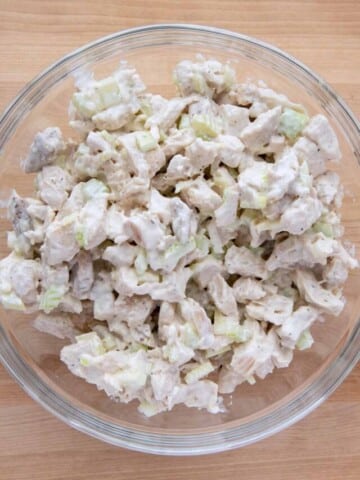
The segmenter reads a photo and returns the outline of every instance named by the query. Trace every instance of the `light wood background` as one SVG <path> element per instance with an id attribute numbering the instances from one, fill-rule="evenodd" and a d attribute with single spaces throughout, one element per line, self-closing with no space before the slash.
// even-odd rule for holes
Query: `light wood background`
<path id="1" fill-rule="evenodd" d="M 25 395 L 4 370 L 0 367 L 0 480 L 104 480 L 108 479 L 157 480 L 226 480 L 242 478 L 249 480 L 347 480 L 360 478 L 360 368 L 358 367 L 330 399 L 304 420 L 276 436 L 244 449 L 215 455 L 191 458 L 169 458 L 144 455 L 108 446 L 69 428 L 46 412 Z M 218 26 L 251 35 L 272 43 L 294 55 L 318 72 L 343 96 L 356 114 L 360 115 L 360 0 L 301 0 L 254 1 L 194 0 L 165 1 L 159 0 L 30 0 L 0 0 L 0 110 L 4 107 L 24 84 L 59 57 L 89 41 L 121 29 L 149 23 L 188 22 Z"/>

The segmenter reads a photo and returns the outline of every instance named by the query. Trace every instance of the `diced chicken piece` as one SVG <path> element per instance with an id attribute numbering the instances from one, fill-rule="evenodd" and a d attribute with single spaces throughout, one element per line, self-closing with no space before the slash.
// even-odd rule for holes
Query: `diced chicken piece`
<path id="1" fill-rule="evenodd" d="M 178 368 L 174 365 L 173 365 L 161 360 L 158 360 L 152 364 L 151 374 L 150 376 L 151 386 L 154 396 L 157 401 L 166 402 L 173 396 L 173 392 L 176 391 L 177 387 L 180 383 L 180 377 Z"/>
<path id="2" fill-rule="evenodd" d="M 326 171 L 326 158 L 323 153 L 317 146 L 314 142 L 305 137 L 300 137 L 294 145 L 293 148 L 297 155 L 299 160 L 307 163 L 309 170 L 311 174 L 314 178 L 320 175 Z"/>
<path id="3" fill-rule="evenodd" d="M 38 331 L 46 333 L 61 339 L 68 339 L 75 342 L 75 337 L 81 333 L 74 325 L 69 315 L 60 313 L 48 315 L 40 313 L 36 318 L 33 324 Z"/>
<path id="4" fill-rule="evenodd" d="M 338 193 L 340 186 L 340 180 L 338 175 L 334 172 L 329 171 L 317 177 L 314 183 L 315 190 L 316 190 L 318 197 L 324 205 L 330 205 L 334 200 Z"/>
<path id="5" fill-rule="evenodd" d="M 10 269 L 8 278 L 16 295 L 21 298 L 24 304 L 33 304 L 37 302 L 39 281 L 41 274 L 40 263 L 34 260 L 22 259 L 21 261 L 15 262 Z"/>
<path id="6" fill-rule="evenodd" d="M 118 244 L 121 244 L 129 239 L 129 234 L 126 228 L 127 221 L 127 217 L 118 209 L 116 205 L 113 205 L 108 209 L 105 221 L 105 228 L 106 236 Z"/>
<path id="7" fill-rule="evenodd" d="M 191 171 L 189 172 L 188 176 L 193 176 L 200 173 L 207 167 L 213 163 L 217 155 L 219 155 L 221 148 L 219 144 L 214 142 L 206 141 L 202 140 L 201 138 L 197 138 L 193 143 L 186 147 L 185 152 L 186 157 L 188 158 L 192 167 Z"/>
<path id="8" fill-rule="evenodd" d="M 312 117 L 308 125 L 304 130 L 304 135 L 317 144 L 321 152 L 325 155 L 327 159 L 337 161 L 341 160 L 341 155 L 337 138 L 335 133 L 333 129 L 330 125 L 328 120 L 325 116 L 321 115 L 317 115 Z"/>
<path id="9" fill-rule="evenodd" d="M 252 151 L 256 152 L 262 149 L 270 141 L 271 137 L 275 132 L 279 123 L 281 112 L 281 107 L 276 107 L 268 111 L 259 115 L 256 120 L 246 127 L 241 133 L 240 138 L 247 148 L 248 148 Z"/>
<path id="10" fill-rule="evenodd" d="M 125 210 L 129 210 L 138 207 L 144 207 L 148 204 L 150 191 L 149 186 L 149 180 L 141 178 L 133 177 L 133 178 L 126 180 L 120 184 L 117 184 L 113 189 L 115 188 L 115 197 L 118 202 L 119 206 Z"/>
<path id="11" fill-rule="evenodd" d="M 80 300 L 74 296 L 68 293 L 62 297 L 56 310 L 62 312 L 77 314 L 80 314 L 82 311 L 82 304 L 81 300 Z"/>
<path id="12" fill-rule="evenodd" d="M 122 243 L 121 245 L 117 245 L 111 246 L 106 247 L 103 253 L 102 258 L 117 267 L 126 266 L 130 266 L 133 264 L 137 254 L 138 254 L 139 248 L 135 246 L 128 243 Z"/>
<path id="13" fill-rule="evenodd" d="M 95 319 L 100 320 L 111 320 L 114 315 L 114 308 L 115 297 L 113 292 L 113 288 L 110 277 L 109 273 L 99 273 L 94 283 L 90 294 L 90 298 L 93 302 L 93 315 Z"/>
<path id="14" fill-rule="evenodd" d="M 282 153 L 282 152 L 286 146 L 286 141 L 284 137 L 285 136 L 275 134 L 273 135 L 272 135 L 268 144 L 263 147 L 263 149 L 259 150 L 258 155 L 268 154 L 272 155 L 276 155 Z"/>
<path id="15" fill-rule="evenodd" d="M 193 272 L 188 268 L 183 268 L 178 270 L 176 270 L 164 276 L 162 282 L 146 282 L 136 287 L 134 293 L 140 295 L 144 295 L 148 294 L 153 300 L 157 300 L 171 302 L 181 302 L 185 297 L 185 291 L 187 283 Z"/>
<path id="16" fill-rule="evenodd" d="M 277 335 L 281 338 L 281 343 L 284 347 L 294 349 L 296 344 L 303 332 L 309 328 L 315 321 L 319 316 L 319 312 L 315 308 L 308 306 L 301 306 L 290 316 L 284 321 L 280 327 L 276 329 Z"/>
<path id="17" fill-rule="evenodd" d="M 195 141 L 195 136 L 193 130 L 189 128 L 179 130 L 175 129 L 172 132 L 171 130 L 169 136 L 165 140 L 162 148 L 166 158 L 170 158 L 179 153 L 183 152 L 185 149 L 187 147 Z"/>
<path id="18" fill-rule="evenodd" d="M 159 310 L 158 321 L 158 334 L 160 339 L 165 342 L 173 342 L 178 337 L 179 331 L 179 327 L 182 322 L 180 318 L 176 312 L 176 305 L 167 301 L 163 301 L 160 306 Z"/>
<path id="19" fill-rule="evenodd" d="M 182 187 L 181 192 L 181 196 L 188 205 L 198 208 L 202 215 L 212 215 L 214 211 L 220 206 L 222 202 L 221 198 L 208 184 L 203 178 L 198 177 L 198 178 L 186 186 Z"/>
<path id="20" fill-rule="evenodd" d="M 65 261 L 70 261 L 80 249 L 78 241 L 76 239 L 75 229 L 76 225 L 76 218 L 72 215 L 58 221 L 56 220 L 49 225 L 46 232 L 45 241 L 42 247 L 42 252 L 44 260 L 50 266 L 56 265 Z"/>
<path id="21" fill-rule="evenodd" d="M 147 163 L 149 167 L 149 177 L 152 178 L 157 172 L 163 168 L 166 163 L 166 158 L 164 153 L 162 149 L 158 146 L 156 146 L 156 147 L 145 153 L 145 158 Z"/>
<path id="22" fill-rule="evenodd" d="M 321 234 L 307 234 L 297 237 L 289 237 L 280 243 L 276 243 L 273 251 L 266 264 L 269 271 L 274 271 L 279 268 L 293 268 L 297 265 L 312 267 L 317 263 L 324 264 L 326 263 L 327 257 L 333 253 L 333 242 L 331 239 L 327 239 Z"/>
<path id="23" fill-rule="evenodd" d="M 42 288 L 46 290 L 53 286 L 60 286 L 67 288 L 69 287 L 65 287 L 69 284 L 69 268 L 67 264 L 59 264 L 55 266 L 50 266 L 43 262 L 42 267 L 42 275 L 41 282 Z"/>
<path id="24" fill-rule="evenodd" d="M 174 75 L 178 88 L 183 96 L 189 95 L 193 93 L 197 93 L 211 97 L 215 94 L 220 94 L 228 90 L 234 82 L 235 78 L 235 71 L 228 65 L 224 65 L 215 60 L 210 59 L 201 61 L 195 63 L 188 60 L 181 61 L 175 66 Z"/>
<path id="25" fill-rule="evenodd" d="M 94 281 L 93 260 L 92 255 L 88 252 L 82 251 L 75 257 L 74 261 L 74 265 L 71 271 L 72 291 L 75 297 L 81 300 L 88 298 L 91 289 Z"/>
<path id="26" fill-rule="evenodd" d="M 183 155 L 177 154 L 170 160 L 168 165 L 165 180 L 169 181 L 171 180 L 184 179 L 189 178 L 195 175 L 199 170 L 194 166 L 189 158 Z M 176 182 L 171 182 L 170 185 L 174 183 Z"/>
<path id="27" fill-rule="evenodd" d="M 210 281 L 216 274 L 224 272 L 225 270 L 224 266 L 221 261 L 212 256 L 208 256 L 202 260 L 193 264 L 192 268 L 193 272 L 193 276 L 195 280 L 201 288 L 206 288 Z"/>
<path id="28" fill-rule="evenodd" d="M 12 224 L 16 234 L 20 235 L 23 233 L 33 229 L 33 223 L 32 219 L 27 210 L 27 201 L 21 198 L 14 190 L 9 200 L 8 209 L 8 217 Z"/>
<path id="29" fill-rule="evenodd" d="M 187 323 L 188 322 L 194 326 L 200 338 L 200 341 L 197 347 L 199 349 L 206 349 L 211 348 L 214 341 L 214 337 L 212 324 L 210 319 L 207 315 L 205 309 L 193 299 L 188 298 L 180 301 L 180 309 L 181 315 Z"/>
<path id="30" fill-rule="evenodd" d="M 280 217 L 280 230 L 286 231 L 294 235 L 300 235 L 306 231 L 318 220 L 322 213 L 323 209 L 322 203 L 317 198 L 309 197 L 304 198 L 299 198 L 293 201 Z"/>
<path id="31" fill-rule="evenodd" d="M 286 210 L 289 207 L 293 200 L 291 196 L 286 194 L 281 198 L 280 199 L 273 202 L 267 204 L 265 208 L 262 211 L 265 216 L 268 220 L 273 221 L 278 220 L 281 216 Z"/>
<path id="32" fill-rule="evenodd" d="M 95 154 L 97 153 L 112 152 L 113 149 L 111 144 L 109 143 L 109 139 L 105 136 L 103 132 L 90 131 L 86 139 L 86 144 L 90 147 L 91 151 Z M 109 137 L 111 138 L 110 134 Z"/>
<path id="33" fill-rule="evenodd" d="M 292 358 L 292 351 L 281 347 L 278 338 L 272 330 L 267 334 L 262 330 L 257 322 L 247 321 L 250 328 L 251 325 L 253 331 L 252 338 L 247 342 L 235 348 L 229 367 L 222 369 L 219 376 L 219 389 L 220 393 L 232 393 L 237 385 L 257 374 L 260 378 L 264 378 L 267 374 L 271 373 L 275 365 L 281 368 L 288 366 Z"/>
<path id="34" fill-rule="evenodd" d="M 331 315 L 339 315 L 344 307 L 344 300 L 338 297 L 331 292 L 323 288 L 316 279 L 313 273 L 309 271 L 298 269 L 296 271 L 294 280 L 301 295 L 310 303 L 316 306 L 322 311 Z"/>
<path id="35" fill-rule="evenodd" d="M 299 167 L 297 157 L 293 149 L 285 149 L 276 161 L 269 173 L 269 190 L 267 196 L 267 201 L 273 201 L 281 199 L 287 192 L 291 183 L 294 181 L 298 173 Z"/>
<path id="36" fill-rule="evenodd" d="M 258 300 L 262 298 L 266 295 L 266 291 L 262 286 L 261 282 L 250 278 L 239 278 L 234 284 L 232 288 L 237 302 L 241 303 L 245 303 L 248 301 L 253 301 Z"/>
<path id="37" fill-rule="evenodd" d="M 146 120 L 145 127 L 150 128 L 155 126 L 164 131 L 165 132 L 171 127 L 172 127 L 185 109 L 187 107 L 192 103 L 198 99 L 198 97 L 194 96 L 183 98 L 173 98 L 167 101 L 166 105 L 162 108 L 153 114 Z"/>
<path id="38" fill-rule="evenodd" d="M 257 277 L 265 280 L 268 276 L 268 273 L 265 261 L 249 249 L 245 247 L 241 247 L 231 246 L 226 253 L 225 258 L 225 266 L 227 271 L 231 274 L 236 274 L 248 277 Z"/>
<path id="39" fill-rule="evenodd" d="M 227 134 L 225 135 L 219 135 L 216 139 L 220 147 L 217 154 L 217 160 L 221 162 L 229 167 L 233 168 L 237 168 L 240 164 L 241 159 L 241 155 L 244 149 L 244 145 L 238 137 L 231 135 Z"/>
<path id="40" fill-rule="evenodd" d="M 52 209 L 57 210 L 61 208 L 68 196 L 68 193 L 71 189 L 73 185 L 72 179 L 68 172 L 57 166 L 44 166 L 37 177 L 37 186 L 41 200 L 48 204 Z"/>
<path id="41" fill-rule="evenodd" d="M 108 322 L 111 331 L 117 332 L 116 326 L 120 323 L 126 323 L 131 327 L 139 327 L 144 324 L 149 317 L 155 306 L 155 302 L 148 296 L 139 296 L 135 295 L 131 297 L 123 297 L 119 296 L 116 300 L 114 306 L 114 318 Z"/>
<path id="42" fill-rule="evenodd" d="M 340 258 L 331 258 L 326 266 L 325 266 L 322 277 L 326 284 L 330 288 L 339 287 L 345 283 L 348 277 L 348 269 L 341 260 Z"/>
<path id="43" fill-rule="evenodd" d="M 226 188 L 223 195 L 223 201 L 222 205 L 215 210 L 215 221 L 216 225 L 219 229 L 228 227 L 232 227 L 236 222 L 237 218 L 237 213 L 239 205 L 239 200 L 240 196 L 239 193 L 239 189 L 237 185 Z"/>
<path id="44" fill-rule="evenodd" d="M 171 209 L 172 199 L 171 199 L 160 194 L 158 190 L 152 187 L 150 194 L 149 203 L 148 207 L 151 214 L 157 215 L 161 222 L 167 225 L 170 223 L 172 217 L 171 213 Z"/>
<path id="45" fill-rule="evenodd" d="M 171 409 L 174 404 L 183 403 L 188 407 L 203 408 L 209 412 L 214 414 L 223 411 L 221 400 L 218 396 L 218 388 L 217 384 L 209 380 L 201 380 L 197 382 L 189 385 L 182 384 L 176 392 L 176 394 L 172 400 L 170 407 Z"/>
<path id="46" fill-rule="evenodd" d="M 127 154 L 127 157 L 131 165 L 134 172 L 141 178 L 149 179 L 149 165 L 145 158 L 145 154 L 138 148 L 137 141 L 136 133 L 132 133 L 121 136 L 118 141 L 123 145 L 125 150 Z"/>
<path id="47" fill-rule="evenodd" d="M 117 130 L 123 128 L 126 124 L 130 122 L 139 109 L 141 105 L 137 102 L 132 102 L 134 103 L 123 104 L 112 106 L 92 116 L 92 120 L 95 126 L 99 130 L 103 130 L 112 131 Z"/>
<path id="48" fill-rule="evenodd" d="M 28 156 L 23 162 L 22 166 L 26 173 L 32 173 L 40 171 L 41 168 L 54 162 L 56 158 L 65 148 L 65 146 L 60 129 L 56 127 L 48 127 L 44 131 L 37 133 L 31 146 Z"/>
<path id="49" fill-rule="evenodd" d="M 128 296 L 133 296 L 136 292 L 136 288 L 138 284 L 138 278 L 135 270 L 133 267 L 121 266 L 111 271 L 111 278 L 113 286 L 117 293 L 123 297 Z"/>
<path id="50" fill-rule="evenodd" d="M 171 223 L 173 232 L 180 243 L 185 243 L 189 240 L 191 236 L 195 235 L 197 228 L 197 220 L 195 215 L 193 211 L 182 201 L 178 198 L 173 198 L 171 201 L 171 207 L 170 212 L 172 219 Z"/>
<path id="51" fill-rule="evenodd" d="M 245 310 L 248 315 L 253 318 L 261 321 L 265 321 L 277 325 L 281 325 L 292 314 L 294 301 L 291 298 L 276 294 L 274 295 L 267 295 L 246 305 Z"/>
<path id="52" fill-rule="evenodd" d="M 225 130 L 226 134 L 235 136 L 239 137 L 243 129 L 248 126 L 250 122 L 249 117 L 249 109 L 240 107 L 233 105 L 225 104 L 220 106 L 220 111 L 225 121 Z"/>
<path id="53" fill-rule="evenodd" d="M 238 310 L 236 301 L 233 290 L 224 279 L 222 275 L 218 273 L 213 277 L 207 285 L 208 291 L 213 301 L 216 306 L 224 315 L 238 317 Z"/>
<path id="54" fill-rule="evenodd" d="M 248 167 L 242 170 L 238 178 L 238 182 L 240 194 L 240 205 L 242 208 L 261 209 L 265 207 L 267 202 L 267 192 L 269 185 L 268 179 L 271 171 L 271 165 L 263 161 L 255 161 Z"/>
<path id="55" fill-rule="evenodd" d="M 78 224 L 76 228 L 76 238 L 79 245 L 87 250 L 91 250 L 101 244 L 106 238 L 105 224 L 107 216 L 107 198 L 91 198 L 85 205 L 79 213 L 78 220 Z"/>
<path id="56" fill-rule="evenodd" d="M 126 231 L 130 238 L 134 240 L 139 245 L 150 251 L 152 250 L 163 249 L 165 245 L 165 231 L 163 226 L 160 222 L 157 217 L 145 212 L 141 213 L 135 214 L 127 218 Z"/>
<path id="57" fill-rule="evenodd" d="M 63 221 L 67 217 L 68 217 L 65 222 L 66 224 L 68 220 L 73 219 L 75 214 L 77 214 L 84 206 L 86 202 L 84 195 L 84 183 L 81 182 L 74 187 L 71 192 L 69 196 L 60 210 L 57 214 L 55 221 Z"/>

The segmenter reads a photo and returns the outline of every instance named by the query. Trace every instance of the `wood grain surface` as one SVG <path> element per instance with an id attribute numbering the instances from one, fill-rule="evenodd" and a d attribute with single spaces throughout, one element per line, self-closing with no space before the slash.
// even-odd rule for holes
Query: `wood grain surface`
<path id="1" fill-rule="evenodd" d="M 225 480 L 245 478 L 249 480 L 347 480 L 360 478 L 360 369 L 358 366 L 339 389 L 323 405 L 301 422 L 276 436 L 246 448 L 216 455 L 191 458 L 172 458 L 149 456 L 112 447 L 90 438 L 68 427 L 50 415 L 25 395 L 19 386 L 0 367 L 0 480 L 100 480 L 111 479 L 154 480 Z M 59 57 L 89 41 L 121 29 L 150 23 L 187 22 L 217 26 L 254 36 L 274 44 L 297 57 L 324 77 L 346 100 L 356 114 L 360 115 L 360 0 L 245 1 L 203 0 L 188 1 L 133 0 L 126 2 L 119 0 L 0 0 L 0 110 L 4 107 L 24 84 Z"/>

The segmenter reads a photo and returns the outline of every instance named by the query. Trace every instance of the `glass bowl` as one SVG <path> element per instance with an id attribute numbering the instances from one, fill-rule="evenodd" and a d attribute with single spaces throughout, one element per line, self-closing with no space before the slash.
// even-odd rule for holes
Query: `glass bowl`
<path id="1" fill-rule="evenodd" d="M 315 343 L 310 350 L 296 353 L 290 368 L 280 370 L 253 385 L 241 385 L 232 396 L 226 399 L 227 412 L 216 415 L 179 406 L 172 411 L 148 419 L 138 413 L 136 402 L 126 405 L 113 402 L 93 386 L 73 376 L 59 360 L 59 352 L 64 342 L 34 330 L 30 316 L 0 311 L 0 357 L 3 364 L 30 396 L 70 426 L 115 445 L 150 453 L 176 455 L 193 455 L 221 451 L 250 444 L 285 428 L 312 411 L 343 381 L 359 357 L 360 333 L 358 314 L 360 308 L 359 271 L 351 274 L 346 286 L 347 305 L 340 318 L 328 318 L 325 323 L 317 323 L 313 329 Z M 175 94 L 171 73 L 176 61 L 194 57 L 199 53 L 224 61 L 230 60 L 237 71 L 239 79 L 251 78 L 264 80 L 269 86 L 287 95 L 294 101 L 304 104 L 311 114 L 324 113 L 330 118 L 339 138 L 344 160 L 334 168 L 340 173 L 346 194 L 342 212 L 347 238 L 356 245 L 360 240 L 359 210 L 360 206 L 359 124 L 345 104 L 324 81 L 299 62 L 276 48 L 245 36 L 219 29 L 188 25 L 154 25 L 119 32 L 94 42 L 64 57 L 41 74 L 25 87 L 4 113 L 0 121 L 1 180 L 0 189 L 1 207 L 13 187 L 22 195 L 30 195 L 33 190 L 33 176 L 22 174 L 19 161 L 24 157 L 35 134 L 48 126 L 60 126 L 66 135 L 74 135 L 67 124 L 67 108 L 74 85 L 73 73 L 84 67 L 93 69 L 98 76 L 108 74 L 115 69 L 120 59 L 127 60 L 136 67 L 151 91 L 171 96 Z M 0 242 L 1 256 L 7 255 L 6 234 L 9 225 L 2 209 Z"/>

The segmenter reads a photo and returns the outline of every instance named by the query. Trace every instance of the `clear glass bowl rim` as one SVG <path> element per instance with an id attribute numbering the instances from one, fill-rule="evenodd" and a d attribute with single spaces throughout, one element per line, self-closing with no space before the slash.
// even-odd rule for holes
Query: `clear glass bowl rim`
<path id="1" fill-rule="evenodd" d="M 70 426 L 101 440 L 122 447 L 146 453 L 169 455 L 195 455 L 219 452 L 247 445 L 267 437 L 288 427 L 308 414 L 323 402 L 342 382 L 360 359 L 360 323 L 358 320 L 351 334 L 339 354 L 323 371 L 320 377 L 310 384 L 289 402 L 276 408 L 269 413 L 258 418 L 234 427 L 221 426 L 216 432 L 179 434 L 142 432 L 139 430 L 121 426 L 105 421 L 101 418 L 76 408 L 50 388 L 46 383 L 34 370 L 29 367 L 10 342 L 1 323 L 0 326 L 0 360 L 6 369 L 25 391 L 31 397 L 47 410 Z M 102 49 L 122 39 L 133 39 L 142 35 L 155 37 L 164 33 L 183 35 L 197 34 L 214 38 L 230 40 L 258 48 L 290 65 L 313 85 L 321 88 L 326 98 L 334 102 L 348 129 L 347 140 L 352 144 L 355 154 L 359 153 L 360 135 L 360 124 L 345 102 L 339 97 L 325 81 L 302 63 L 274 46 L 248 36 L 218 28 L 188 24 L 155 24 L 123 30 L 89 43 L 82 47 L 63 57 L 41 73 L 22 89 L 5 110 L 0 119 L 0 151 L 23 117 L 43 97 L 43 92 L 66 76 L 86 59 L 86 55 Z"/>

